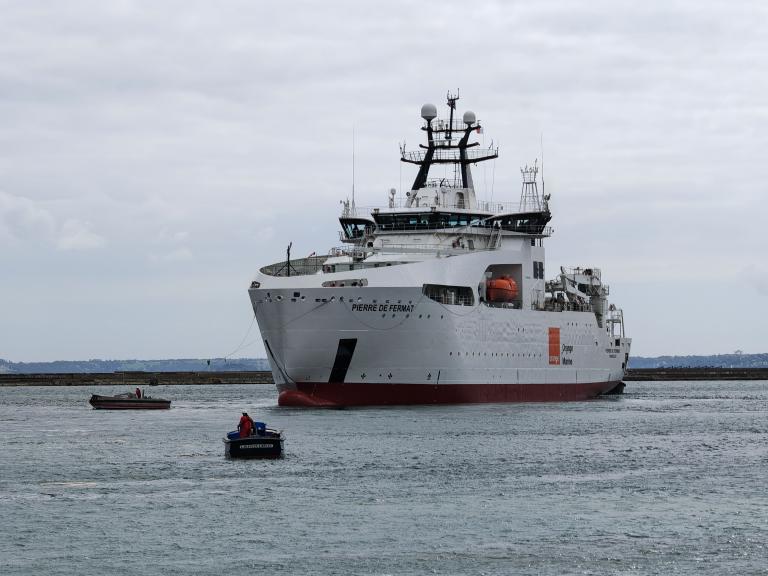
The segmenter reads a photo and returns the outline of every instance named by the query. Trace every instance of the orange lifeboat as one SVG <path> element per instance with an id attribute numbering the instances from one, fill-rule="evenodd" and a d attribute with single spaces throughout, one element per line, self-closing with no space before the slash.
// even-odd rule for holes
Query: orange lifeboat
<path id="1" fill-rule="evenodd" d="M 518 286 L 514 279 L 507 276 L 503 276 L 499 278 L 489 279 L 486 283 L 486 297 L 489 302 L 512 302 L 518 298 Z"/>

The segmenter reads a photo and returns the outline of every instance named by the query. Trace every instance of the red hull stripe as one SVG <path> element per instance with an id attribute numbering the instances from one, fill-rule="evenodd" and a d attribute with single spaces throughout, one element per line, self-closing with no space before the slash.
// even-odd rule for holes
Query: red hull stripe
<path id="1" fill-rule="evenodd" d="M 363 384 L 325 383 L 297 383 L 297 390 L 281 391 L 277 402 L 281 406 L 329 407 L 337 406 L 392 405 L 470 403 L 537 402 L 557 402 L 586 400 L 597 396 L 614 388 L 619 381 L 578 384 L 463 384 L 457 385 L 389 384 L 377 383 Z"/>

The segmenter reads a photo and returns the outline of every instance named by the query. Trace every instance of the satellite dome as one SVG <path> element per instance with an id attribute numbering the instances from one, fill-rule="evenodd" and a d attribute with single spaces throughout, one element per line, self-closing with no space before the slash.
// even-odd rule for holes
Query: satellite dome
<path id="1" fill-rule="evenodd" d="M 476 122 L 476 116 L 474 112 L 467 110 L 463 115 L 463 119 L 464 123 L 470 126 Z"/>
<path id="2" fill-rule="evenodd" d="M 434 104 L 427 103 L 422 106 L 421 111 L 421 117 L 427 121 L 431 121 L 433 119 L 437 116 L 437 110 Z"/>

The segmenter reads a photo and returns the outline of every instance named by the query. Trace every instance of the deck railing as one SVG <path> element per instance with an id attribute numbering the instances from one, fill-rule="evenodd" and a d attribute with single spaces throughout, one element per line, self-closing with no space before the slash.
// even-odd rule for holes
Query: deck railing
<path id="1" fill-rule="evenodd" d="M 266 266 L 260 269 L 260 272 L 266 275 L 280 277 L 310 275 L 315 274 L 321 271 L 324 263 L 329 257 L 328 254 L 323 256 L 310 256 L 310 257 L 280 262 Z"/>

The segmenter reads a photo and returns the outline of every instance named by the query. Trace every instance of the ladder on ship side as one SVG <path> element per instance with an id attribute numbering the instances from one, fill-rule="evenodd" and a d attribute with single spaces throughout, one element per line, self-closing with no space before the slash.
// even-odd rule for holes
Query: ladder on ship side
<path id="1" fill-rule="evenodd" d="M 494 226 L 491 232 L 491 235 L 489 239 L 488 248 L 491 249 L 495 249 L 499 248 L 501 244 L 502 234 L 502 230 L 501 226 Z"/>

